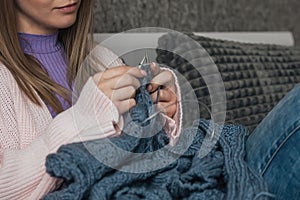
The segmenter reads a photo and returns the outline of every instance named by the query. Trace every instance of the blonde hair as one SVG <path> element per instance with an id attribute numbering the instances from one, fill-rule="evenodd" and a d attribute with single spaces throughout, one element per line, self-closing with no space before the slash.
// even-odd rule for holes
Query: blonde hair
<path id="1" fill-rule="evenodd" d="M 31 101 L 38 105 L 42 105 L 39 99 L 39 97 L 48 105 L 52 107 L 56 113 L 63 111 L 62 106 L 56 95 L 57 94 L 61 96 L 71 104 L 71 98 L 70 94 L 67 90 L 50 79 L 47 73 L 42 68 L 39 62 L 31 56 L 24 54 L 20 45 L 18 35 L 18 31 L 16 26 L 17 22 L 15 11 L 16 6 L 13 0 L 0 0 L 0 23 L 3 28 L 0 29 L 0 60 L 8 69 L 12 74 L 21 90 L 26 94 Z M 68 58 L 68 65 L 67 76 L 70 87 L 78 71 L 85 58 L 88 53 L 89 46 L 93 43 L 93 0 L 83 0 L 78 11 L 77 20 L 72 26 L 65 29 L 59 30 L 58 38 L 64 47 Z M 88 35 L 90 34 L 91 41 L 88 40 Z"/>

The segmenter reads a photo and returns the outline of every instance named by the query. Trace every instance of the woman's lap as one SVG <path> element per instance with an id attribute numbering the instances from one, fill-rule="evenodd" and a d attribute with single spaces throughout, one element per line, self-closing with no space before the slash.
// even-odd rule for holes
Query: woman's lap
<path id="1" fill-rule="evenodd" d="M 250 135 L 246 142 L 246 152 L 247 150 L 246 160 L 252 168 L 258 171 L 264 178 L 268 185 L 270 192 L 276 195 L 277 199 L 300 199 L 300 85 L 297 85 L 292 91 L 288 93 L 266 117 Z"/>

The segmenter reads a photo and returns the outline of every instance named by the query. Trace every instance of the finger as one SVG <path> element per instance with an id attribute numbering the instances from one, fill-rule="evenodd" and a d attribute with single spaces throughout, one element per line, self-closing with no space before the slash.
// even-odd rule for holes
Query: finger
<path id="1" fill-rule="evenodd" d="M 174 114 L 175 115 L 177 108 L 177 104 L 175 103 L 163 102 L 159 102 L 157 106 L 158 106 L 158 110 L 161 110 L 162 112 L 163 113 L 168 116 L 168 117 L 173 118 Z"/>
<path id="2" fill-rule="evenodd" d="M 123 74 L 125 75 L 118 76 L 108 80 L 106 80 L 106 83 L 108 86 L 109 84 L 111 89 L 117 89 L 129 86 L 132 86 L 137 89 L 138 88 L 140 87 L 140 81 L 135 77 L 129 74 Z"/>
<path id="3" fill-rule="evenodd" d="M 175 83 L 175 81 L 171 72 L 167 71 L 163 71 L 160 73 L 152 79 L 150 84 L 147 89 L 150 93 L 156 91 L 159 86 L 163 86 L 167 88 L 173 86 Z"/>
<path id="4" fill-rule="evenodd" d="M 134 106 L 136 105 L 136 101 L 132 98 L 131 99 L 127 99 L 122 101 L 118 101 L 114 102 L 114 103 L 118 110 L 120 114 L 122 114 L 128 111 Z"/>
<path id="5" fill-rule="evenodd" d="M 161 71 L 161 70 L 158 64 L 154 62 L 153 61 L 150 65 L 150 68 L 153 76 L 154 76 L 158 75 Z"/>
<path id="6" fill-rule="evenodd" d="M 168 102 L 170 101 L 175 102 L 177 99 L 176 95 L 173 92 L 166 88 L 167 89 L 160 89 L 158 99 L 159 102 Z M 155 92 L 151 94 L 151 98 L 155 104 L 157 99 L 158 90 L 156 91 Z"/>
<path id="7" fill-rule="evenodd" d="M 136 89 L 132 86 L 128 86 L 126 87 L 120 88 L 116 90 L 113 90 L 111 96 L 112 101 L 123 101 L 127 99 L 133 98 L 135 95 Z"/>
<path id="8" fill-rule="evenodd" d="M 123 75 L 127 73 L 132 75 L 138 78 L 141 78 L 147 75 L 145 71 L 138 68 L 139 67 L 123 66 L 118 66 L 120 67 L 116 67 L 110 68 L 103 72 L 102 77 L 102 78 L 107 79 L 109 79 Z"/>

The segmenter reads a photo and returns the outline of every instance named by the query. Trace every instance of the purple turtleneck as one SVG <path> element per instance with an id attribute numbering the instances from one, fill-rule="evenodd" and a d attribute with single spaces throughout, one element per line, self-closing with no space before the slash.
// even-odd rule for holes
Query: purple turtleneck
<path id="1" fill-rule="evenodd" d="M 65 52 L 62 44 L 58 40 L 58 32 L 53 34 L 47 35 L 38 35 L 23 33 L 19 33 L 19 41 L 24 53 L 34 56 L 42 65 L 42 67 L 46 70 L 48 74 L 51 79 L 65 88 L 69 90 L 71 89 L 68 85 L 66 76 L 67 68 L 67 61 Z M 58 96 L 59 99 L 62 105 L 64 110 L 70 107 L 70 106 L 62 97 Z M 47 106 L 53 118 L 57 115 L 51 107 L 47 105 Z"/>

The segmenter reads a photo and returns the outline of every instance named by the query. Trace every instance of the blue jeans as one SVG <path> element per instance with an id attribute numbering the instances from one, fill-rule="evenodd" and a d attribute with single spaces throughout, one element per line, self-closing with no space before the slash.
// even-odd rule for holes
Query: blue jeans
<path id="1" fill-rule="evenodd" d="M 246 142 L 246 160 L 253 169 L 258 171 L 264 178 L 268 185 L 269 192 L 275 195 L 277 199 L 289 200 L 300 199 L 300 85 L 296 85 L 294 89 L 289 92 L 274 108 L 250 135 Z"/>

